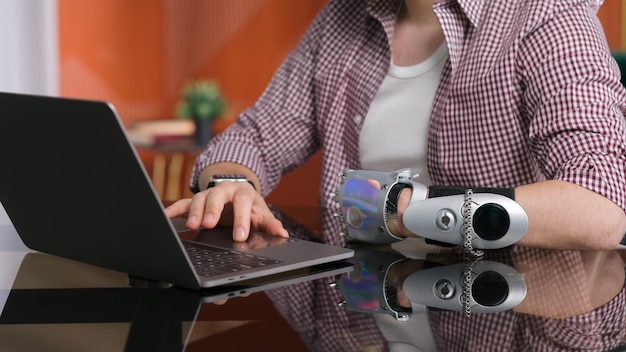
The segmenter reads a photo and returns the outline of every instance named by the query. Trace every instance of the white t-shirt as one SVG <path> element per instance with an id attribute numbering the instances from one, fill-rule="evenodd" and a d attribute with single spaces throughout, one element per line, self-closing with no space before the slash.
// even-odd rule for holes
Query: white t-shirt
<path id="1" fill-rule="evenodd" d="M 426 185 L 431 184 L 427 168 L 427 146 L 428 126 L 435 95 L 448 54 L 445 43 L 427 59 L 416 65 L 405 67 L 391 65 L 388 73 L 372 102 L 361 131 L 359 144 L 361 165 L 363 169 L 386 171 L 392 171 L 403 168 L 410 168 L 420 176 L 415 180 Z M 435 349 L 427 313 L 419 313 L 413 315 L 408 322 L 399 322 L 389 315 L 376 315 L 375 320 L 388 342 L 390 350 L 394 352 L 409 352 L 434 351 Z"/>
<path id="2" fill-rule="evenodd" d="M 391 65 L 388 73 L 372 102 L 367 114 L 361 131 L 359 144 L 361 165 L 363 169 L 383 171 L 392 171 L 403 168 L 411 168 L 420 174 L 418 181 L 430 186 L 426 160 L 428 128 L 434 97 L 439 84 L 444 65 L 448 57 L 447 47 L 444 42 L 428 59 L 416 65 L 403 67 Z"/>

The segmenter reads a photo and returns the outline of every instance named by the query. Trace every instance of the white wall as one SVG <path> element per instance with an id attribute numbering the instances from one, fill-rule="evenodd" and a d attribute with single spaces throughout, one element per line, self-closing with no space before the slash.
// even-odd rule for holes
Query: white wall
<path id="1" fill-rule="evenodd" d="M 57 0 L 0 0 L 0 47 L 2 51 L 0 55 L 0 91 L 40 94 L 45 95 L 58 95 L 59 91 L 58 36 Z"/>

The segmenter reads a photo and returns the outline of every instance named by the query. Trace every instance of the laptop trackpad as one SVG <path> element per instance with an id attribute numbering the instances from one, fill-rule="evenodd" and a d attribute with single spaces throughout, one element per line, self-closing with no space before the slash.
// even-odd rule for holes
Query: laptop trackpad
<path id="1" fill-rule="evenodd" d="M 187 219 L 182 217 L 173 217 L 175 218 L 170 218 L 170 222 L 171 222 L 174 228 L 177 233 L 186 232 L 190 231 L 186 226 Z"/>
<path id="2" fill-rule="evenodd" d="M 229 248 L 237 251 L 246 252 L 252 251 L 257 252 L 268 247 L 272 247 L 296 241 L 294 239 L 276 236 L 252 230 L 251 231 L 246 241 L 239 242 L 232 240 L 232 235 L 233 231 L 232 227 L 227 227 L 219 226 L 213 229 L 203 229 L 197 232 L 197 234 L 193 241 L 224 248 Z"/>

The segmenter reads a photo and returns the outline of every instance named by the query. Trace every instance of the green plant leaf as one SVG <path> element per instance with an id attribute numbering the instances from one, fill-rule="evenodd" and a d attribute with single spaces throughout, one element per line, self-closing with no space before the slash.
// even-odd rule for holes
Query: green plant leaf
<path id="1" fill-rule="evenodd" d="M 175 108 L 175 115 L 180 118 L 203 120 L 213 120 L 222 117 L 227 105 L 225 100 L 221 95 L 217 82 L 213 80 L 197 80 L 186 83 L 181 90 L 181 96 Z"/>

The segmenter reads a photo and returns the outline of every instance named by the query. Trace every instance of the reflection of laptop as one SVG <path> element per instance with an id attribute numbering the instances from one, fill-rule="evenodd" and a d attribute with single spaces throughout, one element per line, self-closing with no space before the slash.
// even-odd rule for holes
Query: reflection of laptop
<path id="1" fill-rule="evenodd" d="M 246 259 L 239 268 L 230 268 L 231 272 L 208 277 L 200 277 L 193 268 L 192 261 L 185 251 L 183 244 L 166 215 L 135 150 L 129 141 L 122 125 L 112 106 L 104 102 L 4 93 L 0 93 L 0 105 L 4 109 L 0 121 L 0 200 L 24 243 L 32 249 L 128 273 L 134 276 L 156 280 L 194 289 L 215 286 L 348 258 L 353 255 L 352 250 L 293 238 L 286 240 L 258 233 L 251 234 L 251 248 L 262 242 L 265 246 L 236 254 L 229 230 L 205 230 L 215 234 L 203 237 L 207 251 L 215 247 L 212 240 L 233 254 L 223 261 L 229 263 L 235 261 L 234 257 L 240 255 Z"/>
<path id="2" fill-rule="evenodd" d="M 15 257 L 12 265 L 17 267 L 6 305 L 0 303 L 0 339 L 3 343 L 3 347 L 22 346 L 27 342 L 30 348 L 15 348 L 11 350 L 47 350 L 62 343 L 65 351 L 70 346 L 72 351 L 91 350 L 95 341 L 102 350 L 182 351 L 193 335 L 207 334 L 200 328 L 194 330 L 194 324 L 202 304 L 209 303 L 247 293 L 252 293 L 350 272 L 352 266 L 343 261 L 322 264 L 259 278 L 258 282 L 254 279 L 198 291 L 175 288 L 158 289 L 129 287 L 125 274 L 42 253 L 22 253 L 21 257 Z M 98 331 L 97 335 L 87 338 L 89 331 Z M 28 333 L 14 333 L 16 328 Z M 139 287 L 147 286 L 137 281 Z"/>

